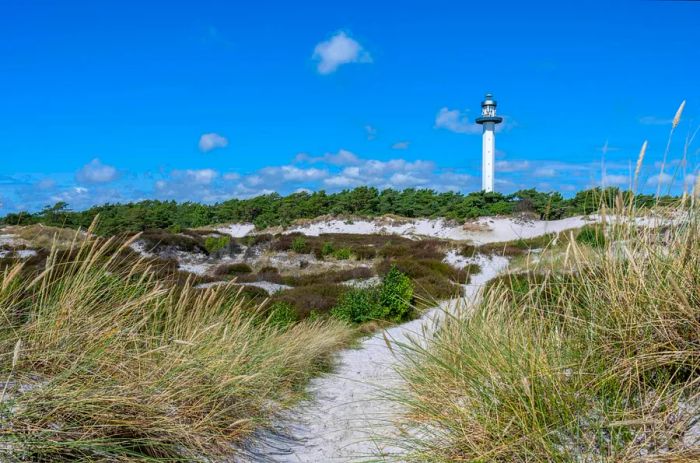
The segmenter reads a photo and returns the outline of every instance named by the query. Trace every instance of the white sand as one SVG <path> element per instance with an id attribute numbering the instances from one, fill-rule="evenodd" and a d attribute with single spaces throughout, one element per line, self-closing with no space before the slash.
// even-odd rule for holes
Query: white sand
<path id="1" fill-rule="evenodd" d="M 259 287 L 267 291 L 270 295 L 280 291 L 293 288 L 291 286 L 265 281 L 250 282 L 240 283 L 234 283 L 230 281 L 217 281 L 213 282 L 203 283 L 195 286 L 195 289 L 203 289 L 229 284 L 229 283 L 235 286 L 252 286 Z"/>
<path id="2" fill-rule="evenodd" d="M 381 332 L 364 340 L 358 349 L 349 349 L 340 353 L 338 366 L 333 373 L 312 380 L 308 388 L 310 400 L 302 403 L 287 413 L 275 431 L 262 433 L 248 456 L 235 460 L 242 462 L 347 462 L 383 451 L 391 453 L 396 449 L 385 448 L 380 442 L 372 442 L 370 438 L 379 434 L 388 439 L 395 436 L 396 431 L 390 422 L 403 411 L 396 403 L 381 397 L 386 388 L 401 385 L 401 379 L 395 368 L 400 361 L 398 348 L 389 349 Z M 411 335 L 418 336 L 432 332 L 441 313 L 440 309 L 433 309 L 419 319 L 389 329 L 384 332 L 393 343 L 405 343 Z M 472 282 L 466 286 L 466 298 L 473 301 L 483 284 L 507 266 L 507 259 L 500 257 L 488 259 L 481 258 L 482 272 L 472 278 Z M 449 310 L 457 301 L 449 301 L 441 307 Z"/>
<path id="3" fill-rule="evenodd" d="M 360 289 L 364 289 L 368 288 L 375 287 L 381 284 L 381 278 L 377 276 L 372 277 L 363 279 L 353 279 L 344 281 L 340 283 L 342 285 Z"/>
<path id="4" fill-rule="evenodd" d="M 24 249 L 20 250 L 0 250 L 0 258 L 4 258 L 9 256 L 13 256 L 20 259 L 26 259 L 31 257 L 37 255 L 37 251 L 30 249 Z"/>
<path id="5" fill-rule="evenodd" d="M 474 262 L 474 259 L 469 258 L 462 255 L 456 250 L 450 250 L 442 261 L 459 270 L 463 269 L 468 265 Z"/>
<path id="6" fill-rule="evenodd" d="M 271 295 L 284 290 L 291 289 L 292 287 L 287 285 L 281 284 L 265 281 L 257 281 L 253 282 L 240 283 L 247 286 L 253 286 L 261 288 L 268 292 Z"/>
<path id="7" fill-rule="evenodd" d="M 536 220 L 524 220 L 513 217 L 485 217 L 463 225 L 441 219 L 391 219 L 383 218 L 371 220 L 357 220 L 353 221 L 331 220 L 312 222 L 287 229 L 283 233 L 299 232 L 309 236 L 317 236 L 324 233 L 370 234 L 392 234 L 410 237 L 429 237 L 471 242 L 477 244 L 512 241 L 522 238 L 530 238 L 549 233 L 558 233 L 562 231 L 581 227 L 587 224 L 598 220 L 597 216 L 578 216 L 559 220 L 548 221 Z"/>
<path id="8" fill-rule="evenodd" d="M 14 245 L 16 244 L 18 239 L 17 235 L 11 234 L 0 234 L 0 246 L 3 245 Z"/>
<path id="9" fill-rule="evenodd" d="M 244 237 L 250 233 L 255 229 L 255 225 L 248 223 L 235 223 L 226 225 L 216 228 L 216 231 L 229 235 L 234 238 Z"/>

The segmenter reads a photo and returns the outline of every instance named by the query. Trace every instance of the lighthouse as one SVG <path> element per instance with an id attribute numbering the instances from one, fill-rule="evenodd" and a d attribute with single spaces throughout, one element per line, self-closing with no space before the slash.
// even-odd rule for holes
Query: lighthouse
<path id="1" fill-rule="evenodd" d="M 494 188 L 495 139 L 495 125 L 501 123 L 503 119 L 496 115 L 497 102 L 493 98 L 493 94 L 487 93 L 484 100 L 481 104 L 482 109 L 481 116 L 476 119 L 476 123 L 483 125 L 482 142 L 482 190 L 486 192 L 493 192 Z"/>

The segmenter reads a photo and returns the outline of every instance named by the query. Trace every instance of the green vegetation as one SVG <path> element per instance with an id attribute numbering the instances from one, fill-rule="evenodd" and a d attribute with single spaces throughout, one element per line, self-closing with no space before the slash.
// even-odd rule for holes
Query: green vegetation
<path id="1" fill-rule="evenodd" d="M 270 249 L 277 251 L 295 251 L 295 243 L 299 237 L 300 239 L 296 247 L 306 253 L 313 254 L 320 259 L 328 257 L 344 260 L 353 257 L 359 260 L 365 260 L 372 259 L 378 256 L 387 257 L 412 256 L 426 257 L 436 257 L 440 254 L 446 243 L 435 239 L 413 240 L 399 236 L 374 234 L 368 235 L 336 233 L 332 234 L 322 234 L 318 237 L 312 236 L 305 236 L 298 233 L 289 233 L 269 237 Z"/>
<path id="2" fill-rule="evenodd" d="M 392 267 L 383 279 L 380 286 L 369 288 L 353 288 L 342 294 L 336 306 L 331 310 L 331 314 L 335 317 L 348 322 L 360 324 L 370 321 L 383 320 L 398 322 L 404 321 L 409 318 L 412 311 L 413 293 L 413 286 L 409 278 L 399 271 L 396 267 Z"/>
<path id="3" fill-rule="evenodd" d="M 326 314 L 337 304 L 340 297 L 348 288 L 342 285 L 335 283 L 326 283 L 322 281 L 297 287 L 274 294 L 271 298 L 273 302 L 280 301 L 286 303 L 295 308 L 300 319 L 306 318 L 311 312 L 315 312 L 319 314 Z"/>
<path id="4" fill-rule="evenodd" d="M 286 329 L 294 325 L 298 320 L 295 308 L 288 303 L 279 301 L 272 304 L 269 310 L 269 314 L 267 320 L 266 320 L 269 325 L 278 327 L 282 329 Z"/>
<path id="5" fill-rule="evenodd" d="M 235 276 L 240 275 L 249 274 L 253 272 L 253 269 L 248 264 L 244 263 L 234 263 L 232 264 L 224 264 L 219 266 L 214 270 L 214 274 L 221 276 L 227 275 L 231 275 Z"/>
<path id="6" fill-rule="evenodd" d="M 352 254 L 351 250 L 348 248 L 339 248 L 334 251 L 332 255 L 335 259 L 342 260 L 347 260 L 351 258 Z"/>
<path id="7" fill-rule="evenodd" d="M 379 292 L 379 305 L 381 309 L 379 318 L 395 321 L 401 321 L 407 319 L 410 312 L 413 295 L 413 287 L 409 278 L 395 267 L 397 266 L 392 266 L 388 273 L 384 277 Z"/>
<path id="8" fill-rule="evenodd" d="M 365 267 L 354 267 L 349 269 L 343 270 L 328 271 L 318 274 L 308 274 L 293 276 L 285 276 L 280 278 L 280 282 L 292 286 L 306 286 L 319 283 L 327 283 L 331 284 L 344 282 L 349 280 L 362 279 L 366 279 L 372 277 L 374 273 L 371 268 Z"/>
<path id="9" fill-rule="evenodd" d="M 328 242 L 324 242 L 321 249 L 321 257 L 325 257 L 329 255 L 332 255 L 335 251 L 335 249 L 332 243 Z"/>
<path id="10" fill-rule="evenodd" d="M 204 239 L 204 246 L 209 254 L 213 254 L 221 250 L 227 249 L 231 242 L 231 237 L 227 235 L 219 235 L 217 236 L 206 236 Z"/>
<path id="11" fill-rule="evenodd" d="M 380 314 L 379 291 L 374 288 L 363 289 L 359 288 L 354 288 L 345 292 L 339 299 L 338 303 L 331 311 L 332 316 L 349 323 L 354 323 L 359 324 L 374 320 L 381 319 Z"/>
<path id="12" fill-rule="evenodd" d="M 345 325 L 331 319 L 294 322 L 288 309 L 278 305 L 263 322 L 254 315 L 263 309 L 248 306 L 230 286 L 194 291 L 191 281 L 174 286 L 127 249 L 120 250 L 116 240 L 85 239 L 69 253 L 54 248 L 40 269 L 15 263 L 0 270 L 0 373 L 4 388 L 0 402 L 2 420 L 0 458 L 9 461 L 207 461 L 230 455 L 231 445 L 240 442 L 273 416 L 272 404 L 286 405 L 298 398 L 304 383 L 329 365 L 332 352 L 348 343 L 352 334 Z"/>
<path id="13" fill-rule="evenodd" d="M 291 250 L 295 252 L 300 254 L 304 254 L 309 252 L 309 246 L 307 241 L 305 237 L 301 236 L 295 236 L 291 244 Z"/>
<path id="14" fill-rule="evenodd" d="M 579 230 L 575 238 L 577 242 L 597 248 L 603 248 L 606 243 L 606 239 L 604 229 L 602 225 L 587 225 Z"/>
<path id="15" fill-rule="evenodd" d="M 408 433 L 395 443 L 409 451 L 405 460 L 420 462 L 518 462 L 637 461 L 690 462 L 700 460 L 700 443 L 692 430 L 700 413 L 700 321 L 700 218 L 697 210 L 685 213 L 687 222 L 678 226 L 640 229 L 627 220 L 581 231 L 578 239 L 568 241 L 565 256 L 569 263 L 564 270 L 542 268 L 497 279 L 489 285 L 480 304 L 455 317 L 447 317 L 427 346 L 417 342 L 402 346 L 409 352 L 403 372 L 409 387 L 397 397 L 408 409 L 403 427 L 419 427 L 420 433 Z M 624 216 L 626 206 L 614 211 Z"/>
<path id="16" fill-rule="evenodd" d="M 394 267 L 411 279 L 415 288 L 416 299 L 420 305 L 429 306 L 434 306 L 437 301 L 459 296 L 461 292 L 460 284 L 468 283 L 471 274 L 478 272 L 479 268 L 476 264 L 470 265 L 460 271 L 436 258 L 410 258 L 402 257 L 393 259 L 386 259 L 377 264 L 377 272 L 381 275 L 385 275 Z"/>
<path id="17" fill-rule="evenodd" d="M 545 193 L 534 190 L 522 190 L 510 195 L 480 192 L 464 194 L 454 192 L 438 193 L 432 190 L 408 189 L 401 191 L 389 189 L 381 191 L 367 186 L 332 194 L 321 191 L 312 193 L 300 192 L 284 197 L 277 194 L 271 194 L 249 199 L 234 199 L 211 205 L 148 200 L 136 203 L 100 205 L 83 211 L 71 211 L 63 201 L 35 213 L 10 213 L 0 223 L 11 225 L 28 225 L 38 223 L 64 227 L 87 228 L 99 214 L 100 220 L 96 232 L 103 235 L 159 229 L 181 230 L 228 222 L 251 222 L 261 229 L 277 225 L 287 225 L 298 219 L 310 219 L 325 215 L 351 215 L 373 217 L 390 214 L 406 217 L 442 217 L 459 220 L 483 216 L 516 213 L 530 213 L 546 220 L 594 212 L 602 203 L 612 208 L 619 192 L 626 203 L 633 196 L 628 192 L 621 192 L 615 188 L 583 190 L 568 200 L 556 192 Z M 633 199 L 637 207 L 648 207 L 657 203 L 651 195 L 635 195 Z M 660 205 L 676 203 L 678 198 L 666 197 L 660 199 Z"/>

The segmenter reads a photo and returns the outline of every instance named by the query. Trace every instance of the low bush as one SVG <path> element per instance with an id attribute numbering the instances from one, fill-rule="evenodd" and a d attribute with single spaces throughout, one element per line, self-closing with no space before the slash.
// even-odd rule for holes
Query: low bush
<path id="1" fill-rule="evenodd" d="M 287 303 L 295 308 L 299 318 L 302 319 L 308 316 L 310 312 L 315 311 L 318 313 L 326 313 L 337 304 L 341 294 L 348 289 L 340 284 L 318 283 L 308 285 L 297 287 L 277 293 L 270 298 L 274 301 L 279 301 Z"/>
<path id="2" fill-rule="evenodd" d="M 295 236 L 291 244 L 291 250 L 299 254 L 305 254 L 309 252 L 310 248 L 306 238 L 301 236 Z"/>
<path id="3" fill-rule="evenodd" d="M 337 305 L 332 309 L 331 314 L 335 317 L 348 322 L 360 324 L 373 320 L 386 320 L 394 322 L 400 322 L 408 319 L 412 312 L 413 292 L 413 286 L 409 278 L 393 266 L 384 277 L 380 286 L 372 288 L 354 288 L 347 291 L 341 296 Z"/>
<path id="4" fill-rule="evenodd" d="M 139 240 L 144 243 L 146 251 L 152 253 L 159 253 L 168 250 L 168 248 L 174 248 L 181 251 L 197 253 L 208 253 L 203 238 L 184 234 L 178 234 L 172 233 L 166 230 L 148 230 L 140 234 Z"/>
<path id="5" fill-rule="evenodd" d="M 239 275 L 248 274 L 253 271 L 249 264 L 241 263 L 224 264 L 220 265 L 214 270 L 214 274 L 218 276 L 232 275 L 235 276 Z"/>
<path id="6" fill-rule="evenodd" d="M 331 315 L 339 319 L 347 322 L 360 324 L 371 320 L 375 320 L 382 317 L 380 306 L 379 291 L 374 288 L 365 289 L 353 288 L 344 293 L 340 298 L 338 303 L 331 311 Z"/>
<path id="7" fill-rule="evenodd" d="M 282 329 L 286 329 L 298 321 L 298 316 L 294 307 L 289 303 L 281 301 L 273 302 L 269 308 L 266 322 L 272 326 Z"/>
<path id="8" fill-rule="evenodd" d="M 224 235 L 218 235 L 216 236 L 206 236 L 204 239 L 204 246 L 208 254 L 213 254 L 226 249 L 230 246 L 232 240 L 230 236 Z"/>
<path id="9" fill-rule="evenodd" d="M 392 266 L 388 273 L 384 276 L 379 291 L 379 305 L 381 310 L 379 318 L 390 320 L 397 322 L 407 319 L 411 309 L 411 305 L 413 297 L 413 286 L 408 276 L 398 270 L 396 266 Z"/>
<path id="10" fill-rule="evenodd" d="M 257 246 L 262 244 L 269 243 L 273 240 L 273 235 L 268 233 L 262 234 L 247 235 L 241 238 L 240 237 L 240 242 L 246 246 Z"/>
<path id="11" fill-rule="evenodd" d="M 463 245 L 460 252 L 463 256 L 470 257 L 478 254 L 508 256 L 513 256 L 524 255 L 535 249 L 542 249 L 550 247 L 555 242 L 566 242 L 569 236 L 564 232 L 557 234 L 551 233 L 536 237 L 530 238 L 523 238 L 512 241 L 506 242 L 491 243 L 478 246 L 472 245 Z"/>
<path id="12" fill-rule="evenodd" d="M 321 248 L 321 252 L 320 253 L 321 257 L 325 257 L 329 255 L 332 255 L 335 251 L 335 249 L 332 243 L 328 242 L 324 242 Z"/>
<path id="13" fill-rule="evenodd" d="M 417 305 L 421 307 L 434 307 L 438 305 L 440 301 L 461 296 L 462 292 L 462 287 L 446 278 L 435 275 L 428 275 L 416 279 L 412 279 L 414 286 L 415 297 Z"/>
<path id="14" fill-rule="evenodd" d="M 352 254 L 351 250 L 348 248 L 339 248 L 334 251 L 332 255 L 335 259 L 340 260 L 347 260 L 351 258 Z"/>
<path id="15" fill-rule="evenodd" d="M 315 274 L 306 274 L 295 276 L 288 276 L 282 277 L 282 283 L 292 286 L 306 286 L 321 283 L 341 283 L 349 280 L 364 279 L 374 276 L 374 272 L 369 267 L 356 267 L 350 269 L 331 271 Z"/>
<path id="16" fill-rule="evenodd" d="M 438 301 L 461 295 L 461 289 L 459 285 L 468 283 L 471 275 L 479 270 L 478 265 L 470 265 L 461 270 L 457 269 L 442 261 L 428 258 L 420 259 L 398 258 L 400 259 L 385 259 L 376 266 L 377 274 L 386 275 L 390 270 L 394 266 L 413 281 L 415 289 L 415 295 L 419 304 L 425 306 L 434 306 Z"/>

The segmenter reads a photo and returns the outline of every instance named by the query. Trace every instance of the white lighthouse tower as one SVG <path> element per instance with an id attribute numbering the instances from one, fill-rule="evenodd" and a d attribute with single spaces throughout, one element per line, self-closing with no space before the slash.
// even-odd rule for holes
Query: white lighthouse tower
<path id="1" fill-rule="evenodd" d="M 492 94 L 487 93 L 484 100 L 481 104 L 482 109 L 481 116 L 476 119 L 476 123 L 483 125 L 482 144 L 482 190 L 488 192 L 493 192 L 494 188 L 495 139 L 495 125 L 501 123 L 503 119 L 496 115 L 496 109 L 497 103 L 493 98 Z"/>

